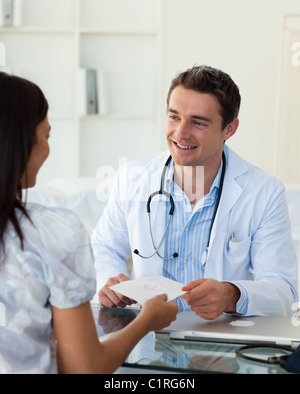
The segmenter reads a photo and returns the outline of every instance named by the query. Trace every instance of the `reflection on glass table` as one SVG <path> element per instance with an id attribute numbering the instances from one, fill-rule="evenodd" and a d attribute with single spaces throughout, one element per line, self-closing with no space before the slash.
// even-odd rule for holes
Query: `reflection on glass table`
<path id="1" fill-rule="evenodd" d="M 162 339 L 156 339 L 152 331 L 142 339 L 136 346 L 130 354 L 123 366 L 133 369 L 136 369 L 136 373 L 143 369 L 156 371 L 184 373 L 205 373 L 256 374 L 283 374 L 287 372 L 277 364 L 273 366 L 261 363 L 250 362 L 236 357 L 236 350 L 242 346 L 238 344 L 218 343 L 174 340 Z M 139 313 L 139 309 L 125 308 L 127 309 L 115 308 L 111 309 L 94 304 L 91 304 L 96 326 L 99 340 L 103 341 L 111 335 L 120 330 L 130 323 Z M 254 352 L 253 356 L 263 359 L 266 359 L 271 356 L 278 356 L 283 354 L 278 351 L 261 349 Z"/>

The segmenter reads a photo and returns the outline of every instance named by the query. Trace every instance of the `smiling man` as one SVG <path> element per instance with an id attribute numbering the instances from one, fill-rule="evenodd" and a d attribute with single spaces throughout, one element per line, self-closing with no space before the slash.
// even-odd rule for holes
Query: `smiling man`
<path id="1" fill-rule="evenodd" d="M 109 307 L 131 305 L 134 301 L 113 292 L 109 286 L 129 279 L 125 263 L 132 253 L 133 261 L 132 278 L 147 276 L 162 275 L 185 284 L 183 288 L 187 293 L 177 301 L 181 310 L 192 310 L 198 315 L 209 320 L 214 319 L 224 312 L 246 315 L 288 315 L 297 297 L 297 260 L 290 234 L 290 228 L 284 188 L 280 181 L 268 175 L 241 158 L 226 146 L 226 142 L 235 134 L 239 126 L 238 117 L 241 99 L 238 88 L 229 75 L 212 67 L 200 66 L 188 70 L 180 74 L 172 81 L 167 100 L 166 136 L 168 151 L 123 166 L 119 170 L 108 205 L 93 234 L 92 241 L 98 274 L 99 303 Z"/>

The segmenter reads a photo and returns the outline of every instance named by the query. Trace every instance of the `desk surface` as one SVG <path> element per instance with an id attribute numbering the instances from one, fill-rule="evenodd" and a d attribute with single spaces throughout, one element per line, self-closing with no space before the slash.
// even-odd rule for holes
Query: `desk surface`
<path id="1" fill-rule="evenodd" d="M 236 350 L 242 345 L 234 344 L 180 341 L 173 341 L 162 339 L 156 339 L 152 331 L 140 341 L 130 354 L 123 366 L 123 370 L 127 369 L 136 374 L 148 372 L 155 373 L 188 373 L 192 374 L 209 373 L 257 374 L 286 374 L 285 370 L 279 366 L 272 366 L 261 363 L 256 363 L 240 359 L 236 355 Z M 134 309 L 109 309 L 92 304 L 92 309 L 97 329 L 98 335 L 100 340 L 104 340 L 115 332 L 123 328 L 135 318 L 139 311 Z M 268 351 L 262 350 L 260 355 L 256 350 L 255 356 L 264 358 L 278 354 L 268 349 Z"/>

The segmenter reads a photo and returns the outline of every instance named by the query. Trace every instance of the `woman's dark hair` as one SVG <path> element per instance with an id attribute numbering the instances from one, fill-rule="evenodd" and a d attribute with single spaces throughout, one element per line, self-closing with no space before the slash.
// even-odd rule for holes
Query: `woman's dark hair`
<path id="1" fill-rule="evenodd" d="M 23 175 L 27 176 L 27 165 L 31 152 L 36 140 L 36 132 L 38 124 L 46 118 L 48 110 L 48 104 L 46 99 L 40 88 L 33 83 L 20 77 L 9 75 L 0 71 L 0 245 L 5 249 L 4 240 L 4 236 L 9 222 L 11 222 L 20 240 L 22 247 L 24 238 L 18 219 L 17 210 L 19 210 L 29 218 L 25 207 L 22 203 L 22 194 L 20 181 Z"/>
<path id="2" fill-rule="evenodd" d="M 241 102 L 241 98 L 238 86 L 233 81 L 229 75 L 220 70 L 207 66 L 196 66 L 186 71 L 181 73 L 176 77 L 173 80 L 170 87 L 167 99 L 168 108 L 171 95 L 175 88 L 182 85 L 186 89 L 190 89 L 201 93 L 210 94 L 216 97 L 221 107 L 221 114 L 223 121 L 223 129 L 238 116 Z"/>

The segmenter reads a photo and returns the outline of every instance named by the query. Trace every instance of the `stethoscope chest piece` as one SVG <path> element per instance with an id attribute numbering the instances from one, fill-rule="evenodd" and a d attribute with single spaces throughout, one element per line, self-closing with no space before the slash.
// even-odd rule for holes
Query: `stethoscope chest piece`
<path id="1" fill-rule="evenodd" d="M 202 254 L 201 259 L 201 265 L 204 266 L 206 264 L 208 256 L 208 249 L 205 249 Z"/>

